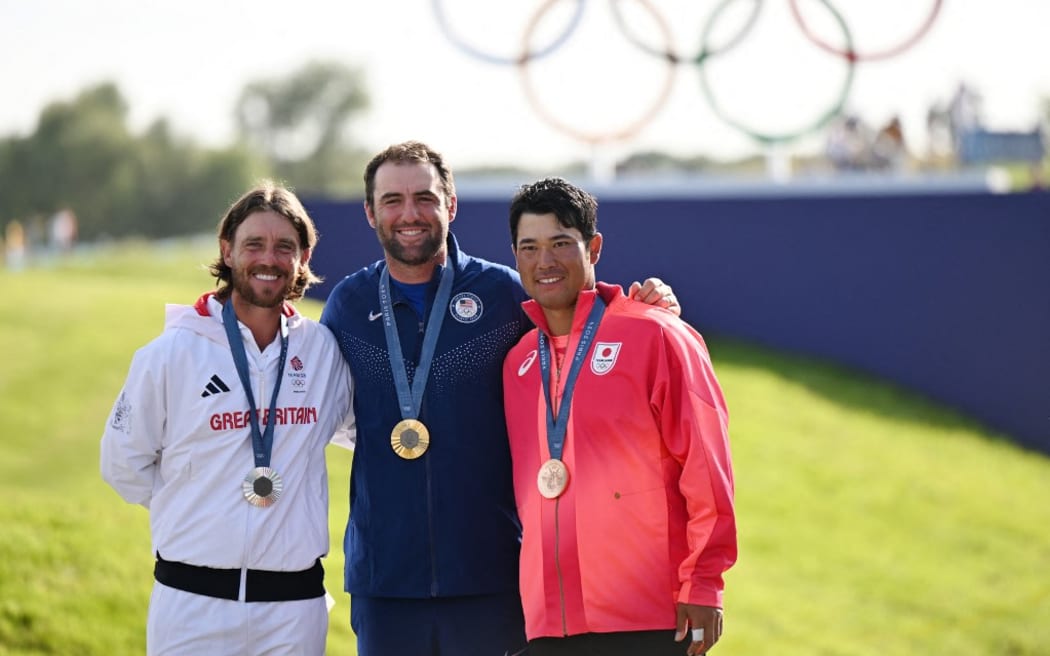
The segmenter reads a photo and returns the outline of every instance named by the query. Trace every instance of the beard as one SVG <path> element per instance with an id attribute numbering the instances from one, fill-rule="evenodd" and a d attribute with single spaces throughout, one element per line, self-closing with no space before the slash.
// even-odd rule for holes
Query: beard
<path id="1" fill-rule="evenodd" d="M 272 291 L 268 288 L 258 293 L 252 286 L 251 272 L 245 269 L 231 271 L 231 284 L 233 289 L 243 300 L 251 305 L 264 308 L 272 308 L 280 306 L 286 300 L 291 288 L 291 280 L 285 272 L 278 269 L 260 269 L 255 269 L 254 273 L 260 273 L 277 275 L 284 280 L 284 284 L 278 291 Z"/>
<path id="2" fill-rule="evenodd" d="M 417 246 L 407 247 L 397 241 L 396 236 L 377 225 L 377 237 L 383 248 L 393 259 L 405 265 L 416 266 L 430 262 L 437 256 L 444 244 L 444 240 L 440 235 L 436 235 L 430 232 L 430 226 L 420 226 L 428 231 L 426 237 L 421 244 Z"/>

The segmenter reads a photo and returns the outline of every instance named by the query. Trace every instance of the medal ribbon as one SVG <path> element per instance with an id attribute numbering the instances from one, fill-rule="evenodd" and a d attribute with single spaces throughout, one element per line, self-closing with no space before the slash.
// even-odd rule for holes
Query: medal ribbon
<path id="1" fill-rule="evenodd" d="M 583 363 L 597 330 L 606 306 L 604 300 L 596 294 L 594 304 L 588 316 L 582 335 L 575 351 L 570 369 L 565 384 L 557 419 L 554 418 L 552 410 L 553 404 L 549 381 L 550 377 L 551 359 L 547 336 L 542 330 L 538 332 L 538 349 L 541 378 L 546 406 L 547 440 L 551 458 L 560 460 L 563 450 L 569 412 L 574 387 Z"/>
<path id="2" fill-rule="evenodd" d="M 397 393 L 402 419 L 418 419 L 425 388 L 438 338 L 442 325 L 444 310 L 450 299 L 453 280 L 452 265 L 447 263 L 442 272 L 438 288 L 427 323 L 420 357 L 411 386 L 410 386 L 392 307 L 389 270 L 385 267 L 382 272 L 379 287 L 379 295 L 389 359 Z"/>
<path id="3" fill-rule="evenodd" d="M 247 356 L 238 325 L 231 297 L 224 305 L 222 317 L 224 326 L 231 349 L 235 365 L 246 394 L 250 410 L 250 422 L 254 460 L 256 467 L 269 467 L 273 441 L 274 427 L 276 419 L 276 403 L 281 384 L 288 347 L 288 338 L 286 328 L 282 320 L 281 330 L 281 351 L 277 379 L 273 392 L 269 408 L 267 425 L 264 433 L 260 431 L 259 420 L 248 372 Z"/>

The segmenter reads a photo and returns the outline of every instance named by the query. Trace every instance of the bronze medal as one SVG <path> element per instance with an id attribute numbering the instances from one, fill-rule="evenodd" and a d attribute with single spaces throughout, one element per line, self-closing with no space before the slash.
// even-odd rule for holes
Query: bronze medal
<path id="1" fill-rule="evenodd" d="M 558 459 L 549 459 L 540 468 L 537 479 L 537 484 L 540 494 L 547 499 L 554 499 L 560 496 L 565 490 L 568 484 L 569 478 L 569 472 L 564 462 Z"/>
<path id="2" fill-rule="evenodd" d="M 276 471 L 268 467 L 256 467 L 248 473 L 242 484 L 242 490 L 245 498 L 250 504 L 260 507 L 268 507 L 277 502 L 283 492 L 283 481 Z"/>
<path id="3" fill-rule="evenodd" d="M 429 431 L 423 423 L 415 419 L 404 419 L 395 425 L 391 434 L 391 444 L 395 453 L 402 458 L 411 460 L 418 458 L 424 454 L 429 444 Z"/>

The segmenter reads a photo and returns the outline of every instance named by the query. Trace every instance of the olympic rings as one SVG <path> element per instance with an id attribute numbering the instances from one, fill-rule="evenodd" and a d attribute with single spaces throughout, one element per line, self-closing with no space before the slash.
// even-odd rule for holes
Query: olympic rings
<path id="1" fill-rule="evenodd" d="M 540 117 L 553 127 L 581 141 L 591 144 L 597 144 L 625 140 L 636 134 L 639 130 L 650 122 L 664 105 L 673 87 L 675 70 L 674 62 L 667 61 L 667 71 L 660 91 L 654 102 L 646 109 L 640 117 L 619 130 L 603 132 L 584 132 L 571 127 L 546 110 L 532 86 L 527 59 L 522 58 L 518 66 L 523 87 L 529 102 Z M 560 0 L 547 0 L 530 21 L 525 31 L 521 52 L 526 53 L 530 51 L 530 41 L 537 24 L 545 13 Z M 669 26 L 648 0 L 636 0 L 652 14 L 666 42 L 670 44 L 672 38 Z"/>
<path id="2" fill-rule="evenodd" d="M 732 118 L 724 111 L 711 90 L 707 75 L 708 66 L 699 67 L 701 84 L 704 94 L 716 115 L 728 124 L 763 144 L 770 144 L 790 142 L 823 128 L 841 112 L 848 98 L 852 84 L 856 62 L 853 58 L 846 58 L 847 72 L 838 98 L 829 110 L 822 114 L 809 126 L 793 132 L 777 134 L 760 132 Z M 832 14 L 842 31 L 846 41 L 848 50 L 852 51 L 852 36 L 846 22 L 838 11 L 831 5 L 830 0 L 819 0 Z M 713 11 L 704 34 L 702 51 L 706 51 L 706 44 L 713 27 L 722 11 L 735 0 L 724 0 Z"/>
<path id="3" fill-rule="evenodd" d="M 610 5 L 615 19 L 620 29 L 627 38 L 638 47 L 644 51 L 662 59 L 667 59 L 676 64 L 685 63 L 702 64 L 710 57 L 727 52 L 740 43 L 750 32 L 758 17 L 764 0 L 752 0 L 753 8 L 743 26 L 729 42 L 720 48 L 709 50 L 703 47 L 695 56 L 685 58 L 669 50 L 661 51 L 651 47 L 636 37 L 632 32 L 626 21 L 620 8 L 620 0 L 610 0 Z"/>
<path id="4" fill-rule="evenodd" d="M 489 63 L 510 65 L 517 64 L 544 57 L 562 46 L 575 31 L 580 23 L 585 5 L 585 0 L 574 0 L 576 9 L 569 22 L 565 27 L 549 44 L 535 51 L 525 49 L 516 57 L 507 57 L 485 52 L 470 45 L 455 34 L 450 25 L 445 14 L 443 0 L 433 0 L 433 5 L 436 17 L 441 28 L 451 42 L 466 53 Z M 537 12 L 533 17 L 533 22 L 541 12 Z"/>
<path id="5" fill-rule="evenodd" d="M 543 106 L 533 86 L 528 64 L 561 48 L 577 30 L 584 13 L 585 0 L 575 0 L 575 10 L 568 22 L 550 41 L 541 47 L 532 48 L 533 35 L 540 20 L 559 0 L 547 0 L 539 6 L 526 25 L 519 54 L 515 57 L 501 56 L 485 52 L 470 45 L 453 31 L 446 15 L 443 0 L 431 0 L 438 23 L 450 42 L 465 53 L 489 63 L 516 66 L 528 101 L 541 118 L 556 129 L 589 144 L 626 140 L 636 134 L 658 114 L 670 95 L 675 66 L 690 65 L 698 69 L 703 95 L 719 119 L 758 142 L 766 145 L 793 141 L 821 129 L 842 112 L 851 91 L 857 63 L 891 58 L 910 48 L 927 34 L 939 14 L 943 0 L 931 0 L 932 6 L 919 28 L 900 43 L 881 51 L 861 53 L 854 48 L 852 35 L 846 20 L 829 0 L 818 0 L 831 14 L 845 38 L 845 47 L 834 46 L 818 37 L 804 19 L 797 0 L 790 0 L 790 9 L 796 23 L 806 39 L 824 51 L 844 60 L 847 68 L 837 99 L 812 122 L 794 132 L 772 133 L 758 130 L 729 115 L 712 91 L 707 71 L 713 59 L 736 47 L 750 35 L 764 5 L 763 0 L 750 0 L 752 7 L 742 26 L 723 45 L 711 45 L 713 28 L 733 0 L 722 0 L 709 14 L 703 29 L 699 52 L 692 56 L 685 56 L 674 50 L 667 20 L 648 0 L 636 0 L 654 19 L 664 43 L 662 48 L 646 43 L 634 32 L 623 14 L 620 4 L 623 0 L 608 0 L 608 4 L 618 28 L 631 44 L 648 54 L 666 62 L 668 71 L 656 99 L 639 117 L 623 128 L 602 133 L 581 131 L 566 125 Z"/>
<path id="6" fill-rule="evenodd" d="M 929 30 L 933 24 L 938 14 L 942 4 L 942 0 L 934 0 L 930 12 L 917 31 L 900 43 L 883 51 L 861 54 L 850 48 L 844 50 L 831 45 L 816 36 L 805 21 L 798 7 L 798 0 L 790 0 L 790 6 L 794 19 L 808 39 L 826 51 L 852 61 L 872 61 L 890 58 L 898 55 L 916 44 Z"/>

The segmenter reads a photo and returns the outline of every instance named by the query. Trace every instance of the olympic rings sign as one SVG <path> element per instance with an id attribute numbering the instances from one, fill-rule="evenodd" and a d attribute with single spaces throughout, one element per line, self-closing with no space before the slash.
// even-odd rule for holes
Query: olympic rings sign
<path id="1" fill-rule="evenodd" d="M 557 130 L 581 141 L 592 144 L 622 141 L 635 135 L 656 116 L 666 103 L 674 84 L 674 75 L 678 67 L 691 67 L 697 71 L 702 92 L 711 109 L 720 120 L 762 144 L 786 143 L 820 130 L 842 111 L 849 97 L 858 63 L 889 59 L 911 48 L 927 34 L 940 11 L 943 0 L 927 0 L 930 6 L 919 26 L 896 44 L 878 50 L 860 51 L 854 47 L 853 33 L 845 18 L 830 0 L 809 0 L 809 5 L 817 5 L 830 16 L 839 33 L 840 45 L 820 35 L 800 7 L 800 0 L 788 0 L 794 22 L 806 40 L 842 62 L 845 72 L 833 101 L 813 119 L 796 129 L 776 132 L 761 129 L 736 118 L 714 92 L 708 72 L 711 62 L 736 48 L 750 36 L 765 4 L 764 0 L 720 0 L 707 15 L 703 25 L 700 48 L 695 54 L 683 54 L 673 48 L 669 22 L 650 0 L 605 0 L 620 32 L 637 50 L 666 64 L 655 95 L 640 114 L 621 127 L 595 130 L 580 130 L 564 122 L 542 102 L 531 72 L 532 64 L 553 54 L 571 40 L 585 17 L 586 0 L 544 0 L 526 21 L 517 55 L 500 55 L 474 46 L 455 27 L 444 0 L 431 0 L 439 27 L 452 44 L 469 56 L 491 64 L 516 67 L 527 99 L 540 118 Z M 624 11 L 624 3 L 631 3 L 646 12 L 659 35 L 662 45 L 649 44 L 639 35 Z M 745 18 L 732 35 L 718 46 L 714 42 L 716 26 L 726 22 L 727 9 L 742 2 L 749 4 Z M 539 24 L 555 6 L 567 2 L 573 4 L 563 26 L 539 40 Z"/>

